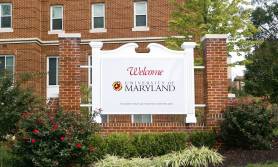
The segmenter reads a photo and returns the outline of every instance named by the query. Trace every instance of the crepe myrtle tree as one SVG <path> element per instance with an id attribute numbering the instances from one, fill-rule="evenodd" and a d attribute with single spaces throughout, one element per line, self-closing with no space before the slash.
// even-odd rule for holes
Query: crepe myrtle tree
<path id="1" fill-rule="evenodd" d="M 29 112 L 31 111 L 38 106 L 39 102 L 39 99 L 34 96 L 31 91 L 26 89 L 22 89 L 20 86 L 22 82 L 15 82 L 11 76 L 12 75 L 7 75 L 7 72 L 1 72 L 0 77 L 0 123 L 1 121 L 0 128 L 0 140 L 5 140 L 8 134 L 9 135 L 13 135 L 16 131 L 16 124 L 19 120 L 23 112 Z"/>

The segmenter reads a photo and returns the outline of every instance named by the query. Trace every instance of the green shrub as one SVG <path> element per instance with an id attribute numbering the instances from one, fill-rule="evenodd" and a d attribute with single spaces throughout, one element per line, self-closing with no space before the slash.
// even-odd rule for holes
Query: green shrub
<path id="1" fill-rule="evenodd" d="M 132 135 L 122 134 L 113 134 L 102 138 L 99 136 L 92 138 L 91 142 L 96 148 L 93 159 L 101 159 L 106 154 L 108 154 L 123 157 L 134 157 L 138 156 L 143 157 L 149 157 L 163 155 L 169 153 L 173 151 L 178 151 L 186 148 L 188 139 L 188 133 L 149 133 L 147 134 L 136 134 Z"/>
<path id="2" fill-rule="evenodd" d="M 101 136 L 97 134 L 93 135 L 92 135 L 90 140 L 91 144 L 92 145 L 93 145 L 95 149 L 91 156 L 91 160 L 94 162 L 104 158 L 104 157 L 107 153 L 107 144 L 104 138 Z"/>
<path id="3" fill-rule="evenodd" d="M 137 158 L 127 159 L 116 156 L 112 156 L 108 155 L 102 160 L 97 162 L 97 163 L 92 166 L 97 167 L 155 167 L 153 161 L 148 158 Z"/>
<path id="4" fill-rule="evenodd" d="M 107 153 L 107 154 L 120 156 L 123 157 L 131 157 L 137 155 L 135 147 L 132 144 L 130 138 L 127 134 L 112 134 L 105 138 L 105 141 L 107 145 L 106 149 Z"/>
<path id="5" fill-rule="evenodd" d="M 149 157 L 163 155 L 169 153 L 173 151 L 178 151 L 183 149 L 186 148 L 187 141 L 189 136 L 185 133 L 155 133 L 153 134 L 139 134 L 132 136 L 132 143 L 135 147 L 137 151 L 138 156 L 143 157 Z"/>
<path id="6" fill-rule="evenodd" d="M 203 132 L 199 131 L 201 132 L 192 132 L 190 135 L 190 141 L 194 146 L 199 147 L 205 146 L 211 148 L 215 145 L 216 141 L 216 133 L 211 131 L 209 132 L 205 131 Z"/>
<path id="7" fill-rule="evenodd" d="M 271 111 L 267 110 L 263 105 L 257 104 L 249 104 L 248 105 L 242 104 L 238 106 L 233 107 L 229 107 L 224 114 L 224 120 L 221 126 L 221 136 L 224 142 L 228 146 L 235 147 L 239 147 L 253 149 L 263 149 L 271 147 L 271 143 L 273 131 L 272 115 Z"/>
<path id="8" fill-rule="evenodd" d="M 12 152 L 12 149 L 7 146 L 6 144 L 2 143 L 0 143 L 0 167 L 24 167 L 29 166 L 27 167 L 32 167 L 32 164 L 27 161 L 24 161 L 23 158 L 20 157 Z"/>
<path id="9" fill-rule="evenodd" d="M 15 166 L 14 161 L 13 162 L 14 157 L 12 153 L 10 152 L 12 151 L 10 151 L 1 144 L 0 147 L 0 167 L 4 167 L 8 166 L 12 167 Z"/>
<path id="10" fill-rule="evenodd" d="M 208 167 L 209 165 L 213 166 L 217 166 L 221 164 L 222 164 L 224 158 L 218 153 L 206 147 L 196 148 L 198 147 L 190 147 L 190 148 L 183 150 L 180 152 L 170 154 L 166 155 L 163 156 L 158 159 L 160 162 L 164 162 L 165 166 L 170 167 Z"/>
<path id="11" fill-rule="evenodd" d="M 144 157 L 148 157 L 158 155 L 161 151 L 160 152 L 161 147 L 159 146 L 161 146 L 157 138 L 154 134 L 139 134 L 132 136 L 132 144 L 135 146 L 136 150 L 137 156 Z"/>
<path id="12" fill-rule="evenodd" d="M 218 153 L 205 147 L 198 148 L 194 147 L 192 147 L 181 151 L 168 154 L 165 155 L 160 157 L 148 158 L 137 158 L 127 159 L 121 158 L 114 156 L 107 156 L 102 160 L 96 163 L 94 167 L 110 167 L 114 166 L 125 167 L 149 167 L 147 166 L 154 167 L 205 167 L 210 166 L 208 165 L 215 166 L 220 165 L 223 161 L 223 157 Z"/>
<path id="13" fill-rule="evenodd" d="M 16 124 L 19 120 L 22 113 L 32 111 L 38 103 L 38 101 L 35 96 L 32 95 L 31 91 L 21 89 L 19 83 L 14 83 L 11 78 L 2 76 L 2 77 L 0 77 L 0 123 L 1 121 L 0 128 L 0 140 L 1 140 L 5 139 L 6 135 L 12 135 L 17 132 L 16 131 Z"/>
<path id="14" fill-rule="evenodd" d="M 275 128 L 273 131 L 273 135 L 274 137 L 278 137 L 278 128 Z"/>
<path id="15" fill-rule="evenodd" d="M 90 143 L 90 135 L 95 133 L 96 128 L 89 117 L 83 115 L 79 113 L 73 112 L 64 112 L 60 111 L 57 113 L 52 113 L 44 111 L 37 111 L 37 112 L 25 114 L 19 123 L 18 128 L 19 130 L 16 136 L 17 140 L 15 148 L 17 153 L 23 156 L 24 159 L 29 160 L 33 162 L 34 166 L 43 167 L 58 167 L 67 166 L 68 164 L 77 163 L 82 164 L 86 163 L 89 159 L 91 154 L 94 150 L 94 148 Z"/>

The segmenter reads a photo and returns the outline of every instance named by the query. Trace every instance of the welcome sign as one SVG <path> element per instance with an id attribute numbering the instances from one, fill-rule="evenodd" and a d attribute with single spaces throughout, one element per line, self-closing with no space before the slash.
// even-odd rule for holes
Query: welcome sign
<path id="1" fill-rule="evenodd" d="M 102 43 L 91 42 L 93 56 L 92 57 L 92 86 L 93 108 L 100 108 L 103 110 L 102 114 L 187 114 L 187 122 L 190 123 L 196 122 L 195 113 L 194 73 L 193 50 L 195 43 L 189 43 L 183 45 L 185 50 L 183 51 L 176 51 L 170 50 L 159 44 L 149 44 L 150 53 L 136 53 L 135 50 L 138 46 L 133 43 L 124 45 L 118 49 L 107 51 L 101 51 Z"/>

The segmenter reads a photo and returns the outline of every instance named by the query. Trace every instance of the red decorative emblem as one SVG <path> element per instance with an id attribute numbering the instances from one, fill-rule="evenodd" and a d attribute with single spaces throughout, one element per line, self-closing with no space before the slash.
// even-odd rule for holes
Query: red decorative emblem
<path id="1" fill-rule="evenodd" d="M 115 91 L 121 91 L 122 89 L 122 85 L 120 81 L 117 81 L 113 83 L 112 86 Z"/>

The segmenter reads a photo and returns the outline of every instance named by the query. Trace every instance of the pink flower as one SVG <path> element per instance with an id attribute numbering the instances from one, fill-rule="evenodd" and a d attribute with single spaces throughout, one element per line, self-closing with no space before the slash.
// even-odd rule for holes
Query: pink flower
<path id="1" fill-rule="evenodd" d="M 82 145 L 81 143 L 77 143 L 76 146 L 76 148 L 81 149 Z"/>
<path id="2" fill-rule="evenodd" d="M 33 144 L 37 141 L 35 139 L 31 139 L 31 143 Z"/>
<path id="3" fill-rule="evenodd" d="M 57 125 L 59 124 L 54 124 L 52 128 L 52 132 L 53 131 L 57 130 L 59 126 Z"/>
<path id="4" fill-rule="evenodd" d="M 65 136 L 61 136 L 60 139 L 62 142 L 65 140 Z"/>
<path id="5" fill-rule="evenodd" d="M 34 129 L 33 132 L 33 133 L 38 134 L 39 132 L 39 130 L 38 129 Z"/>

